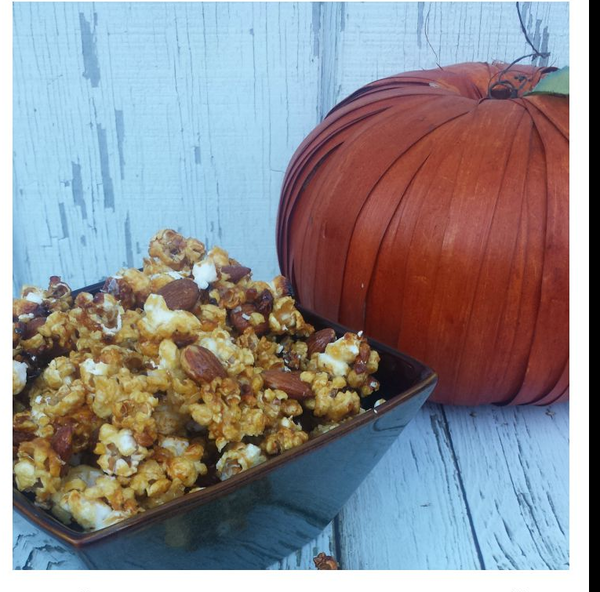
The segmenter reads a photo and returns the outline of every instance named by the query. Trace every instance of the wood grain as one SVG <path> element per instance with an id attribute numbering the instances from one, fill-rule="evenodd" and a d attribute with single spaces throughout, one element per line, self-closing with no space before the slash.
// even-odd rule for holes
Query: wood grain
<path id="1" fill-rule="evenodd" d="M 410 426 L 343 510 L 340 521 L 341 560 L 346 569 L 569 569 L 569 514 L 568 405 L 563 405 L 546 409 L 526 407 L 513 408 L 481 407 L 472 409 L 429 405 Z"/>
<path id="2" fill-rule="evenodd" d="M 484 564 L 489 569 L 569 569 L 569 419 L 568 406 L 564 404 L 548 408 L 474 408 L 467 411 L 450 407 L 445 408 L 445 414 L 472 518 Z"/>
<path id="3" fill-rule="evenodd" d="M 348 503 L 340 515 L 341 563 L 348 569 L 479 569 L 483 567 L 477 548 L 467 506 L 462 493 L 462 482 L 442 408 L 436 405 L 428 405 L 413 421 Z"/>

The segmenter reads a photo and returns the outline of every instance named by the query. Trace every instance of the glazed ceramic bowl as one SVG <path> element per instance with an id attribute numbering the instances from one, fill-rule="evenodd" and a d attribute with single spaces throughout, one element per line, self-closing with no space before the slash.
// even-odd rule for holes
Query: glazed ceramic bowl
<path id="1" fill-rule="evenodd" d="M 380 343 L 369 340 L 370 345 L 381 355 L 380 368 L 376 375 L 381 384 L 381 390 L 363 401 L 366 412 L 303 445 L 216 485 L 182 497 L 96 532 L 86 533 L 62 524 L 49 513 L 35 506 L 28 496 L 14 489 L 14 508 L 68 550 L 77 554 L 89 568 L 104 569 L 262 569 L 287 556 L 313 539 L 328 525 L 429 397 L 437 382 L 437 375 L 423 364 Z M 318 329 L 332 327 L 339 336 L 346 332 L 345 328 L 300 309 L 307 320 Z M 102 283 L 82 289 L 93 293 L 99 290 Z M 375 401 L 384 398 L 386 402 L 373 408 Z"/>

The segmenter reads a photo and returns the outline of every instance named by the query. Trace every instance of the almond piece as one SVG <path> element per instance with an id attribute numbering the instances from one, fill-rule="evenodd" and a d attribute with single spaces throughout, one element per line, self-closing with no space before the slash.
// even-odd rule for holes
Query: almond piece
<path id="1" fill-rule="evenodd" d="M 254 305 L 256 306 L 258 312 L 262 314 L 267 320 L 274 307 L 273 306 L 274 298 L 271 292 L 267 288 L 257 295 L 254 301 Z"/>
<path id="2" fill-rule="evenodd" d="M 229 314 L 231 324 L 242 334 L 247 328 L 251 327 L 257 336 L 261 336 L 269 332 L 269 325 L 267 321 L 265 321 L 257 325 L 252 325 L 250 318 L 252 314 L 258 312 L 256 306 L 250 303 L 245 303 L 231 310 Z"/>
<path id="3" fill-rule="evenodd" d="M 51 440 L 51 445 L 58 455 L 63 461 L 68 462 L 73 452 L 73 445 L 74 425 L 64 425 L 57 429 Z"/>
<path id="4" fill-rule="evenodd" d="M 265 386 L 268 388 L 280 390 L 286 393 L 290 399 L 301 400 L 313 397 L 314 395 L 309 385 L 301 380 L 299 372 L 291 372 L 276 370 L 266 370 L 262 375 Z"/>
<path id="5" fill-rule="evenodd" d="M 326 328 L 312 334 L 306 341 L 308 348 L 308 355 L 309 359 L 314 353 L 323 353 L 325 350 L 327 345 L 336 340 L 336 335 L 334 330 L 330 328 Z"/>
<path id="6" fill-rule="evenodd" d="M 192 280 L 185 278 L 172 281 L 158 290 L 157 294 L 163 297 L 169 310 L 182 310 L 189 311 L 193 309 L 198 299 L 200 291 L 196 283 Z"/>
<path id="7" fill-rule="evenodd" d="M 203 347 L 196 345 L 189 345 L 182 350 L 180 359 L 181 365 L 186 374 L 193 380 L 198 383 L 209 383 L 216 378 L 225 378 L 227 374 L 219 359 L 209 350 Z"/>
<path id="8" fill-rule="evenodd" d="M 108 277 L 101 291 L 110 294 L 120 301 L 122 305 L 125 309 L 133 309 L 136 305 L 136 296 L 131 287 L 124 279 L 120 278 Z"/>
<path id="9" fill-rule="evenodd" d="M 25 340 L 31 339 L 33 337 L 38 334 L 38 329 L 45 324 L 47 318 L 43 317 L 37 317 L 24 324 L 22 335 L 22 339 Z"/>
<path id="10" fill-rule="evenodd" d="M 238 283 L 242 278 L 246 276 L 251 272 L 250 268 L 240 265 L 228 265 L 221 267 L 221 273 L 227 275 L 229 279 L 232 283 Z"/>

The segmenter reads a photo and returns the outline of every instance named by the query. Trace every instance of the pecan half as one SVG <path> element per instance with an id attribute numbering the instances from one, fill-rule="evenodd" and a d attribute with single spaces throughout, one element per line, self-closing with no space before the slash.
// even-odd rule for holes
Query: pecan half
<path id="1" fill-rule="evenodd" d="M 225 378 L 227 374 L 219 359 L 209 350 L 203 347 L 196 345 L 191 345 L 184 348 L 181 352 L 181 365 L 186 374 L 194 381 L 200 383 L 205 383 L 210 382 L 216 378 Z"/>
<path id="2" fill-rule="evenodd" d="M 157 294 L 163 297 L 169 309 L 174 310 L 184 310 L 188 311 L 192 310 L 198 299 L 200 292 L 197 284 L 193 281 L 187 278 L 183 278 L 172 281 L 158 290 Z"/>
<path id="3" fill-rule="evenodd" d="M 272 389 L 280 390 L 286 393 L 290 399 L 301 400 L 313 397 L 314 395 L 309 385 L 301 380 L 299 372 L 291 372 L 276 370 L 266 370 L 262 375 L 265 386 Z"/>

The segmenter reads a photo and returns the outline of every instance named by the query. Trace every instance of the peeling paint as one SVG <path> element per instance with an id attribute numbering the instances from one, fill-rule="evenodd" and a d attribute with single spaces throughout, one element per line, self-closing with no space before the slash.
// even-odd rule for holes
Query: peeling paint
<path id="1" fill-rule="evenodd" d="M 86 19 L 84 13 L 79 13 L 80 29 L 81 35 L 82 52 L 84 67 L 83 77 L 89 80 L 92 87 L 98 87 L 100 79 L 100 71 L 97 53 L 95 30 L 97 22 L 97 16 L 94 12 L 94 31 L 92 31 L 90 24 Z"/>
<path id="2" fill-rule="evenodd" d="M 424 2 L 418 2 L 418 8 L 417 31 L 417 42 L 419 49 L 422 48 L 422 39 L 424 28 L 425 18 L 424 14 L 425 4 Z"/>
<path id="3" fill-rule="evenodd" d="M 72 179 L 71 184 L 73 200 L 74 204 L 81 209 L 82 220 L 87 220 L 87 210 L 85 200 L 83 194 L 83 188 L 81 172 L 81 165 L 71 161 L 72 169 Z"/>
<path id="4" fill-rule="evenodd" d="M 133 267 L 133 254 L 132 243 L 131 228 L 129 212 L 126 217 L 124 230 L 125 230 L 126 257 L 126 264 L 129 268 Z"/>
<path id="5" fill-rule="evenodd" d="M 320 57 L 320 42 L 321 28 L 322 6 L 322 2 L 317 2 L 312 5 L 312 21 L 313 49 L 313 57 Z"/>
<path id="6" fill-rule="evenodd" d="M 539 50 L 543 53 L 549 53 L 549 40 L 550 36 L 549 31 L 547 26 L 543 28 L 542 40 L 542 44 Z M 540 59 L 539 64 L 541 66 L 548 66 L 549 62 L 549 57 L 545 57 Z"/>
<path id="7" fill-rule="evenodd" d="M 104 208 L 106 209 L 110 208 L 114 210 L 114 195 L 113 182 L 110 174 L 110 170 L 107 143 L 106 130 L 100 125 L 96 124 L 99 150 L 101 175 L 103 188 L 104 202 Z"/>
<path id="8" fill-rule="evenodd" d="M 124 169 L 125 165 L 124 152 L 124 146 L 123 148 L 125 134 L 124 125 L 124 119 L 123 110 L 115 110 L 115 123 L 117 138 L 117 143 L 119 158 L 120 178 L 124 181 Z"/>
<path id="9" fill-rule="evenodd" d="M 64 203 L 59 203 L 58 205 L 62 231 L 63 235 L 63 239 L 69 237 L 69 232 Z"/>

